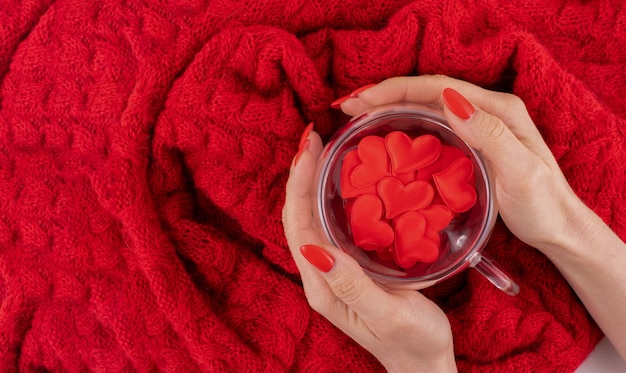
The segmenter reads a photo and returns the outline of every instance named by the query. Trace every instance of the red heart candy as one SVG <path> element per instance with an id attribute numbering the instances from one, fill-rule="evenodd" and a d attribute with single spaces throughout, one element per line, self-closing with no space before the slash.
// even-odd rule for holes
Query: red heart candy
<path id="1" fill-rule="evenodd" d="M 445 205 L 445 203 L 443 199 L 441 197 L 438 191 L 435 188 L 435 194 L 431 203 L 433 205 Z"/>
<path id="2" fill-rule="evenodd" d="M 454 212 L 461 213 L 469 210 L 475 203 L 477 199 L 477 195 L 474 185 L 470 181 L 473 177 L 473 164 L 468 158 L 464 157 L 456 160 L 445 170 L 439 173 L 433 174 L 433 179 L 441 197 L 449 208 Z"/>
<path id="3" fill-rule="evenodd" d="M 355 149 L 347 153 L 342 162 L 340 177 L 340 195 L 345 199 L 356 197 L 363 194 L 376 194 L 376 185 L 371 185 L 364 188 L 358 188 L 353 185 L 350 179 L 350 176 L 354 170 L 361 162 L 356 149 Z"/>
<path id="4" fill-rule="evenodd" d="M 439 247 L 441 242 L 440 233 L 439 231 L 429 230 L 427 229 L 424 235 L 424 239 L 430 241 L 436 245 L 438 247 Z"/>
<path id="5" fill-rule="evenodd" d="M 403 173 L 395 175 L 396 178 L 406 185 L 414 181 L 415 181 L 416 172 L 414 171 L 410 171 L 412 172 Z"/>
<path id="6" fill-rule="evenodd" d="M 405 212 L 419 210 L 427 206 L 431 203 L 434 193 L 433 187 L 428 183 L 421 181 L 415 181 L 405 186 L 401 181 L 393 177 L 387 177 L 378 182 L 378 194 L 384 203 L 385 209 L 385 215 L 387 219 L 392 219 Z"/>
<path id="7" fill-rule="evenodd" d="M 383 205 L 381 200 L 375 195 L 366 194 L 358 197 L 355 201 L 352 207 L 350 220 L 350 224 L 355 244 L 365 250 L 375 250 L 379 248 L 385 248 L 391 245 L 394 240 L 394 232 L 390 225 L 385 222 L 380 220 L 383 213 Z"/>
<path id="8" fill-rule="evenodd" d="M 451 210 L 447 207 L 443 205 L 430 205 L 420 211 L 425 218 L 426 222 L 427 231 L 440 231 L 447 227 L 453 218 L 453 214 Z"/>
<path id="9" fill-rule="evenodd" d="M 394 253 L 390 250 L 386 250 L 382 251 L 377 251 L 376 253 L 379 259 L 385 261 L 392 261 L 396 258 L 395 257 Z"/>
<path id="10" fill-rule="evenodd" d="M 418 212 L 409 212 L 399 217 L 395 226 L 395 255 L 396 263 L 401 267 L 406 269 L 412 267 L 417 262 L 424 262 L 428 263 L 433 262 L 439 257 L 439 247 L 434 243 L 424 238 L 426 226 L 426 221 L 423 215 Z"/>
<path id="11" fill-rule="evenodd" d="M 377 248 L 377 250 L 375 251 L 382 252 L 391 252 L 392 250 L 392 246 L 388 246 L 390 247 L 381 247 Z"/>
<path id="12" fill-rule="evenodd" d="M 456 160 L 463 157 L 466 157 L 462 150 L 459 149 L 459 148 L 447 145 L 443 145 L 439 156 L 436 161 L 429 165 L 419 170 L 416 176 L 416 180 L 421 180 L 430 182 L 433 174 L 440 172 L 446 169 Z"/>
<path id="13" fill-rule="evenodd" d="M 350 180 L 353 186 L 360 188 L 366 187 L 376 183 L 381 179 L 389 175 L 389 158 L 385 147 L 385 143 L 382 138 L 375 136 L 367 136 L 360 140 L 357 148 L 359 159 L 363 162 L 353 170 L 350 176 Z"/>
<path id="14" fill-rule="evenodd" d="M 426 221 L 426 229 L 424 237 L 434 243 L 439 247 L 440 245 L 440 231 L 447 227 L 453 218 L 455 216 L 450 209 L 444 205 L 436 204 L 431 204 L 431 205 L 421 210 L 420 212 L 424 217 Z"/>
<path id="15" fill-rule="evenodd" d="M 424 167 L 434 162 L 438 158 L 442 146 L 440 140 L 431 135 L 423 135 L 418 137 L 411 141 L 410 137 L 404 133 L 399 131 L 395 131 L 388 134 L 385 139 L 385 145 L 390 156 L 393 175 L 413 171 Z"/>

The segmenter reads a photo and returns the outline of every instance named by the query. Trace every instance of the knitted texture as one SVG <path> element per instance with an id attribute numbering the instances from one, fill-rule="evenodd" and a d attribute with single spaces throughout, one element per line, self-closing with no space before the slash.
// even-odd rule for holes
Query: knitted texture
<path id="1" fill-rule="evenodd" d="M 328 107 L 332 100 L 362 85 L 401 75 L 444 74 L 521 96 L 576 193 L 624 239 L 626 235 L 626 47 L 626 8 L 616 1 L 376 0 L 121 1 L 81 0 L 1 0 L 0 11 L 0 371 L 46 371 L 371 372 L 383 371 L 377 360 L 309 308 L 280 223 L 285 183 L 301 132 L 310 120 L 325 139 L 349 118 Z M 521 283 L 521 293 L 513 298 L 499 291 L 472 269 L 424 292 L 445 310 L 452 324 L 458 367 L 464 372 L 571 372 L 581 363 L 602 335 L 559 272 L 537 251 L 519 242 L 499 222 L 486 250 Z"/>

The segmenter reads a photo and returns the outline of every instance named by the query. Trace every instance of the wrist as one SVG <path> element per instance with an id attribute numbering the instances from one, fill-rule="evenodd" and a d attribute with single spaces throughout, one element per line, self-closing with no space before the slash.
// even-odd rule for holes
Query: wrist
<path id="1" fill-rule="evenodd" d="M 585 261 L 591 256 L 598 258 L 600 253 L 595 250 L 590 251 L 591 243 L 598 241 L 604 233 L 610 232 L 610 230 L 603 221 L 572 192 L 570 197 L 564 199 L 559 218 L 561 222 L 561 228 L 554 233 L 551 240 L 547 243 L 537 248 L 545 254 L 552 261 L 556 263 L 563 261 Z"/>
<path id="2" fill-rule="evenodd" d="M 558 229 L 550 234 L 550 238 L 544 243 L 535 247 L 549 256 L 554 253 L 562 253 L 565 251 L 572 250 L 578 246 L 574 242 L 578 239 L 579 231 L 586 222 L 586 206 L 572 192 L 563 198 L 559 204 L 560 207 L 554 211 L 548 213 L 556 213 L 555 219 L 558 221 Z"/>

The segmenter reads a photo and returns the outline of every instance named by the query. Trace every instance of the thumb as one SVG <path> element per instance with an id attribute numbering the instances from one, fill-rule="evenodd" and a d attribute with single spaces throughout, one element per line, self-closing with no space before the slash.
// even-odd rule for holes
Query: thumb
<path id="1" fill-rule="evenodd" d="M 530 152 L 500 118 L 492 115 L 474 106 L 458 92 L 451 88 L 445 88 L 442 92 L 442 100 L 444 104 L 444 115 L 454 132 L 469 145 L 481 153 L 488 161 L 490 165 L 498 175 L 505 175 L 507 180 L 517 179 L 518 175 L 527 175 L 521 168 L 530 163 L 522 161 L 529 158 Z"/>
<path id="2" fill-rule="evenodd" d="M 303 256 L 322 273 L 323 277 L 336 297 L 353 310 L 363 319 L 374 320 L 385 319 L 391 313 L 389 308 L 393 301 L 392 296 L 379 287 L 371 278 L 366 275 L 358 263 L 351 257 L 342 251 L 334 247 L 310 245 L 303 245 L 300 249 Z"/>

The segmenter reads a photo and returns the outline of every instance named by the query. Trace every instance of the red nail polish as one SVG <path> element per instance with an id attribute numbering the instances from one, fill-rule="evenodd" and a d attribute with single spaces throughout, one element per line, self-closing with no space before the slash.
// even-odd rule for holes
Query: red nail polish
<path id="1" fill-rule="evenodd" d="M 301 254 L 313 265 L 319 270 L 325 273 L 330 271 L 334 265 L 334 260 L 332 256 L 318 246 L 314 245 L 304 245 L 300 247 Z"/>
<path id="2" fill-rule="evenodd" d="M 299 148 L 298 146 L 299 151 L 303 149 L 304 147 L 305 142 L 308 140 L 308 136 L 309 136 L 313 129 L 314 123 L 312 122 L 308 124 L 303 133 L 299 142 Z"/>
<path id="3" fill-rule="evenodd" d="M 352 92 L 349 96 L 351 98 L 357 98 L 359 94 L 360 93 L 372 87 L 378 85 L 376 84 L 369 84 L 359 88 Z"/>
<path id="4" fill-rule="evenodd" d="M 294 158 L 294 168 L 298 162 L 300 157 L 304 151 L 309 149 L 310 143 L 310 139 L 308 138 L 313 129 L 313 127 L 314 123 L 312 121 L 305 129 L 301 137 L 298 150 Z"/>
<path id="5" fill-rule="evenodd" d="M 475 110 L 472 104 L 458 92 L 451 88 L 445 88 L 442 93 L 443 100 L 445 104 L 455 115 L 464 120 L 468 120 L 475 114 Z"/>
<path id="6" fill-rule="evenodd" d="M 338 99 L 331 103 L 331 108 L 338 109 L 342 103 L 351 98 L 351 97 L 349 94 Z"/>
<path id="7" fill-rule="evenodd" d="M 296 166 L 299 160 L 299 159 L 304 151 L 309 149 L 310 140 L 308 139 L 307 138 L 303 146 L 297 153 L 294 160 L 294 167 Z"/>

